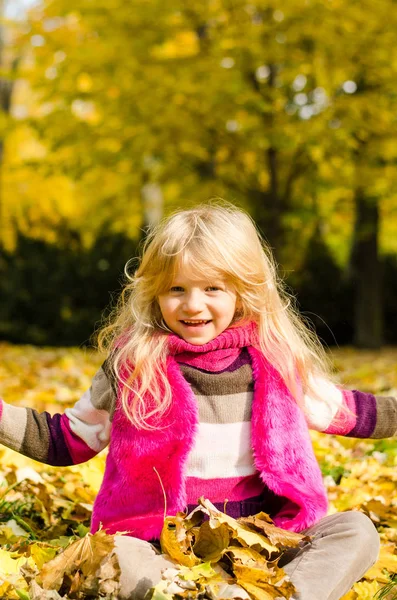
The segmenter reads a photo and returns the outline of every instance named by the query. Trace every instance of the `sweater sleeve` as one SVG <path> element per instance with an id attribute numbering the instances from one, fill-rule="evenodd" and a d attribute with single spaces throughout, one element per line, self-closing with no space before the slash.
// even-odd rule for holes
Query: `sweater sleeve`
<path id="1" fill-rule="evenodd" d="M 376 396 L 369 393 L 365 393 L 355 390 L 345 390 L 326 380 L 320 380 L 319 385 L 319 397 L 314 397 L 306 394 L 304 398 L 304 410 L 308 424 L 310 428 L 321 432 L 357 438 L 383 438 L 397 436 L 397 399 L 393 397 Z"/>
<path id="2" fill-rule="evenodd" d="M 33 409 L 14 406 L 0 400 L 0 443 L 16 451 L 40 462 L 56 466 L 64 466 L 76 464 L 87 461 L 106 447 L 109 442 L 111 424 L 115 403 L 115 389 L 104 365 L 99 370 L 94 377 L 90 388 L 83 395 L 72 408 L 66 409 L 64 414 L 56 414 L 52 416 L 47 412 L 40 413 Z"/>

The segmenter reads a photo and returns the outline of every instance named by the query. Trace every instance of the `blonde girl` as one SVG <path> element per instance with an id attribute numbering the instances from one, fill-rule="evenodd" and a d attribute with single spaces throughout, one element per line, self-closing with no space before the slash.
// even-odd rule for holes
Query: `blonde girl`
<path id="1" fill-rule="evenodd" d="M 104 479 L 93 509 L 92 532 L 101 526 L 110 533 L 126 532 L 116 536 L 116 548 L 121 568 L 121 598 L 139 598 L 158 581 L 169 559 L 157 553 L 151 543 L 159 538 L 163 520 L 165 492 L 168 515 L 193 507 L 202 494 L 218 507 L 236 517 L 268 511 L 278 526 L 294 531 L 306 531 L 313 540 L 283 557 L 284 567 L 296 588 L 296 600 L 339 600 L 376 560 L 379 548 L 378 535 L 370 520 L 358 512 L 327 516 L 327 498 L 309 436 L 309 429 L 360 437 L 393 436 L 397 428 L 397 400 L 340 389 L 332 382 L 323 350 L 313 333 L 305 327 L 278 279 L 273 258 L 248 215 L 232 205 L 218 202 L 176 212 L 148 234 L 136 272 L 126 269 L 128 279 L 115 314 L 99 336 L 100 346 L 109 356 L 81 399 L 63 415 L 51 416 L 1 403 L 0 442 L 31 457 L 57 466 L 84 462 L 109 445 Z"/>

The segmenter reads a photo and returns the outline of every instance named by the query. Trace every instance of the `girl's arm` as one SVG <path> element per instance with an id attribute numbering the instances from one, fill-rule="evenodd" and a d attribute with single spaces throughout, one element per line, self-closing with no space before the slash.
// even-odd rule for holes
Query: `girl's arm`
<path id="1" fill-rule="evenodd" d="M 326 380 L 318 380 L 319 393 L 317 398 L 306 394 L 304 398 L 304 410 L 310 428 L 327 433 L 360 438 L 383 438 L 397 435 L 397 399 L 393 397 L 376 396 L 355 390 L 345 390 Z"/>
<path id="2" fill-rule="evenodd" d="M 106 373 L 106 368 L 102 367 L 93 378 L 91 387 L 72 408 L 66 409 L 64 415 L 56 414 L 52 417 L 48 412 L 39 413 L 32 409 L 13 406 L 0 399 L 0 443 L 37 461 L 56 466 L 63 466 L 77 464 L 88 460 L 105 448 L 109 441 L 109 436 L 115 401 L 115 394 L 110 377 Z"/>

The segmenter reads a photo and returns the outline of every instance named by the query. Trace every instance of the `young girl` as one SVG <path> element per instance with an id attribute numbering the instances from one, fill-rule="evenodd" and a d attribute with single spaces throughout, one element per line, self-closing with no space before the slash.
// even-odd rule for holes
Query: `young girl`
<path id="1" fill-rule="evenodd" d="M 323 350 L 314 335 L 302 324 L 277 278 L 270 250 L 263 244 L 249 216 L 231 205 L 217 203 L 177 212 L 149 233 L 138 269 L 129 277 L 113 320 L 100 334 L 100 347 L 108 349 L 108 357 L 87 391 L 73 408 L 53 417 L 3 403 L 0 425 L 0 442 L 24 454 L 52 465 L 69 465 L 86 461 L 110 444 L 104 479 L 93 509 L 92 532 L 101 527 L 116 535 L 116 548 L 121 568 L 121 598 L 139 598 L 160 580 L 162 570 L 171 563 L 148 542 L 158 539 L 162 528 L 165 492 L 168 515 L 193 507 L 202 494 L 220 508 L 235 518 L 266 510 L 278 526 L 293 531 L 306 531 L 313 540 L 283 556 L 283 565 L 296 588 L 296 600 L 339 600 L 378 558 L 379 538 L 370 520 L 358 511 L 327 516 L 327 498 L 309 436 L 309 429 L 364 438 L 392 436 L 397 429 L 397 400 L 338 388 L 330 379 Z"/>

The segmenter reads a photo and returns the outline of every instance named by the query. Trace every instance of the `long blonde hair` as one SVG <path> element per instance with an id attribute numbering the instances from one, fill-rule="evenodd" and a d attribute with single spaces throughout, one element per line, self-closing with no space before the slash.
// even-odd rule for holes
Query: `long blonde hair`
<path id="1" fill-rule="evenodd" d="M 298 402 L 301 389 L 316 394 L 316 376 L 328 376 L 328 360 L 322 347 L 316 336 L 305 324 L 294 307 L 293 297 L 288 294 L 278 276 L 271 250 L 262 239 L 249 215 L 231 204 L 217 201 L 174 213 L 151 230 L 146 238 L 140 263 L 134 274 L 130 274 L 128 262 L 126 268 L 127 281 L 117 306 L 107 325 L 99 332 L 98 341 L 101 350 L 107 349 L 115 377 L 122 386 L 121 400 L 125 413 L 131 422 L 139 428 L 151 429 L 172 402 L 171 389 L 166 374 L 168 329 L 162 319 L 157 297 L 169 288 L 179 268 L 187 263 L 191 273 L 209 280 L 213 277 L 226 279 L 237 292 L 239 310 L 238 319 L 255 321 L 258 325 L 259 347 L 268 360 L 278 371 Z"/>

